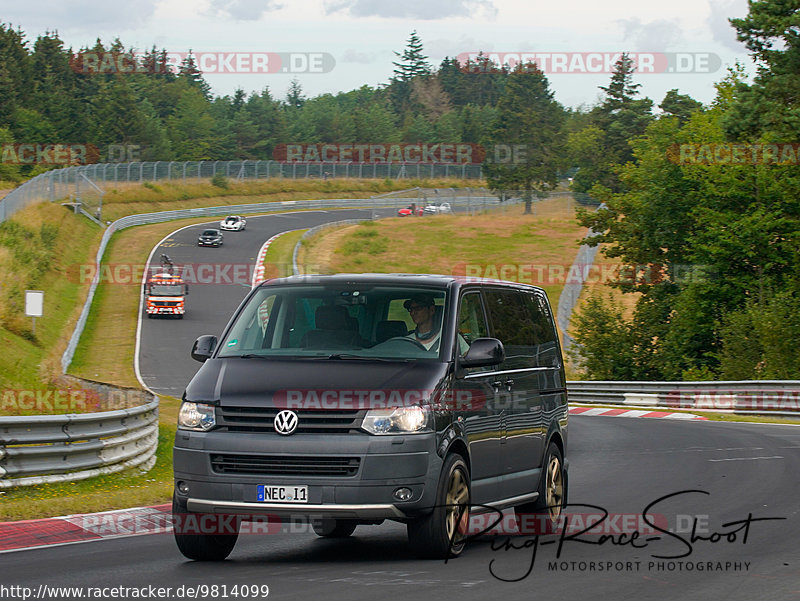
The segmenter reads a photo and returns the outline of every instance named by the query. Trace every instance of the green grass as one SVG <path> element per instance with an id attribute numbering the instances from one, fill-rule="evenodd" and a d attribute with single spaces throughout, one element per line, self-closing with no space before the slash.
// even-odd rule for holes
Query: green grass
<path id="1" fill-rule="evenodd" d="M 56 203 L 30 207 L 0 226 L 0 338 L 3 350 L 0 354 L 0 390 L 55 390 L 59 385 L 54 381 L 60 373 L 60 357 L 66 344 L 66 334 L 77 319 L 80 301 L 84 299 L 85 290 L 78 281 L 78 269 L 94 251 L 100 234 L 100 228 L 84 218 L 72 214 Z M 24 316 L 24 289 L 44 290 L 44 316 L 36 318 L 34 335 L 32 318 Z M 0 414 L 15 414 L 26 413 L 9 407 L 1 407 Z"/>
<path id="2" fill-rule="evenodd" d="M 264 260 L 265 269 L 264 274 L 265 279 L 276 277 L 283 277 L 293 275 L 293 264 L 292 259 L 295 246 L 307 229 L 288 232 L 279 236 L 276 240 L 272 242 L 265 255 Z"/>
<path id="3" fill-rule="evenodd" d="M 327 272 L 425 273 L 505 279 L 541 286 L 556 308 L 565 281 L 549 274 L 560 268 L 566 275 L 577 253 L 579 242 L 585 232 L 575 221 L 566 199 L 552 199 L 542 203 L 543 207 L 537 214 L 523 214 L 523 206 L 514 206 L 476 216 L 446 215 L 384 219 L 376 222 L 364 221 L 356 227 L 348 226 L 344 236 L 336 230 L 325 230 L 311 240 L 306 256 L 308 261 L 327 264 Z M 325 243 L 326 236 L 335 242 Z"/>

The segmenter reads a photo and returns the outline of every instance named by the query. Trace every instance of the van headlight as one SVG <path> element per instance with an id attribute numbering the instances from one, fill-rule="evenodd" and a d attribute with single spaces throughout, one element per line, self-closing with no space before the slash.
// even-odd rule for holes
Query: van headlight
<path id="1" fill-rule="evenodd" d="M 418 433 L 430 431 L 430 413 L 428 409 L 420 406 L 379 409 L 369 410 L 363 420 L 362 428 L 371 434 L 401 434 Z"/>
<path id="2" fill-rule="evenodd" d="M 178 428 L 199 431 L 208 431 L 216 425 L 215 418 L 215 410 L 213 405 L 190 402 L 182 402 L 178 417 Z"/>

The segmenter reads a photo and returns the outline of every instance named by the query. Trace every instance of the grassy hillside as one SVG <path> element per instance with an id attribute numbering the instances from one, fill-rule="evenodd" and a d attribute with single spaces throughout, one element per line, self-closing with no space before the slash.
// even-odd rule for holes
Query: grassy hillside
<path id="1" fill-rule="evenodd" d="M 391 218 L 330 231 L 325 229 L 307 243 L 298 260 L 324 272 L 433 273 L 449 275 L 486 277 L 516 281 L 544 287 L 555 309 L 569 269 L 586 230 L 576 223 L 571 203 L 562 197 L 539 202 L 536 213 L 524 215 L 522 206 L 515 205 L 473 216 L 455 215 Z"/>

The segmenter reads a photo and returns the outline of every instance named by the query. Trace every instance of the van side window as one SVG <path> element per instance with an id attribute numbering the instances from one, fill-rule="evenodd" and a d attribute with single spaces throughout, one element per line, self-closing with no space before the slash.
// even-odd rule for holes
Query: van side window
<path id="1" fill-rule="evenodd" d="M 530 319 L 533 326 L 533 341 L 537 367 L 559 367 L 560 363 L 557 336 L 553 317 L 546 299 L 540 293 L 524 292 L 523 296 L 530 315 Z"/>
<path id="2" fill-rule="evenodd" d="M 466 293 L 461 299 L 458 317 L 458 336 L 459 354 L 464 355 L 472 343 L 475 339 L 488 336 L 488 329 L 486 325 L 481 299 L 480 293 L 476 292 Z"/>
<path id="3" fill-rule="evenodd" d="M 534 335 L 534 327 L 521 292 L 517 290 L 486 289 L 485 294 L 492 327 L 492 336 L 498 339 L 503 343 L 506 354 L 506 360 L 503 365 L 503 369 L 517 369 L 535 367 Z"/>

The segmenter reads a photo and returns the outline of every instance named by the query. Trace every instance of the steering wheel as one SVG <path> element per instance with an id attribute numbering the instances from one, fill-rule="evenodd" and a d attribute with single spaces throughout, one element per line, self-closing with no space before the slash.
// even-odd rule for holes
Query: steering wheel
<path id="1" fill-rule="evenodd" d="M 380 344 L 382 345 L 394 341 L 404 341 L 412 344 L 422 351 L 427 351 L 424 345 L 414 339 L 402 336 L 397 336 L 388 339 Z"/>

